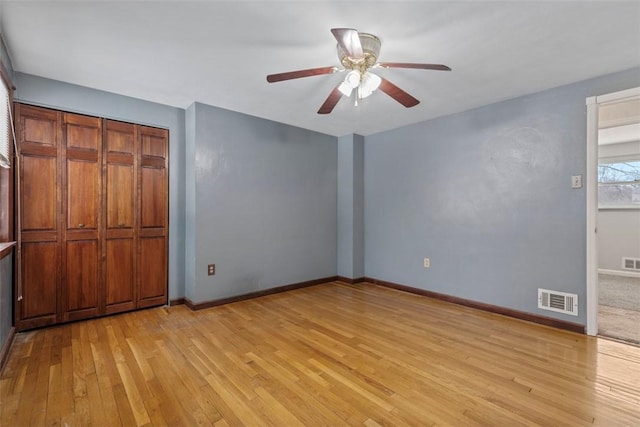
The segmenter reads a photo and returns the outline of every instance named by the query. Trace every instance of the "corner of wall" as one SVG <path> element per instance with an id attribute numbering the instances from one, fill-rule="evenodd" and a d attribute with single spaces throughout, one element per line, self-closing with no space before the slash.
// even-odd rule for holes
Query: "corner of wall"
<path id="1" fill-rule="evenodd" d="M 352 279 L 364 277 L 364 136 L 353 134 L 338 138 L 338 232 L 337 267 L 339 276 Z"/>
<path id="2" fill-rule="evenodd" d="M 193 102 L 185 111 L 185 211 L 185 299 L 194 300 L 195 284 L 196 249 L 195 251 L 196 235 L 195 225 L 196 223 L 196 179 L 195 175 L 196 113 L 197 104 Z"/>
<path id="3" fill-rule="evenodd" d="M 364 156 L 365 150 L 364 137 L 358 134 L 354 135 L 353 174 L 353 209 L 354 213 L 353 234 L 353 278 L 359 278 L 365 276 L 364 262 L 365 258 L 364 209 Z"/>

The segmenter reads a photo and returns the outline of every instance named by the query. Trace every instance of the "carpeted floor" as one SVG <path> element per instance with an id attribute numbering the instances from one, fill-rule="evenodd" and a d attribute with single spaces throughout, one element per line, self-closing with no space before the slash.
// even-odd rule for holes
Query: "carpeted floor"
<path id="1" fill-rule="evenodd" d="M 640 311 L 631 310 L 603 305 L 599 305 L 598 318 L 599 335 L 617 339 L 640 345 Z"/>
<path id="2" fill-rule="evenodd" d="M 598 326 L 600 335 L 640 344 L 640 278 L 625 277 L 603 274 L 599 274 L 598 294 L 599 302 L 599 313 Z"/>
<path id="3" fill-rule="evenodd" d="M 624 277 L 605 274 L 599 274 L 598 292 L 599 304 L 631 310 L 640 311 L 640 278 Z"/>

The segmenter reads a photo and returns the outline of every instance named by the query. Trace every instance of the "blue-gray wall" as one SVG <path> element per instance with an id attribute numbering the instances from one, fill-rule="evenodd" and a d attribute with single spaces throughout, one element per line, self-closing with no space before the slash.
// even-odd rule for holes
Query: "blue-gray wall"
<path id="1" fill-rule="evenodd" d="M 13 325 L 13 254 L 12 254 L 0 259 L 0 349 L 3 347 Z"/>
<path id="2" fill-rule="evenodd" d="M 195 303 L 334 275 L 336 271 L 336 221 L 337 140 L 333 137 L 196 103 L 185 110 L 26 74 L 16 72 L 16 99 L 22 102 L 75 112 L 168 128 L 170 132 L 170 204 L 169 291 L 170 299 L 187 297 Z M 212 277 L 205 276 L 208 263 L 217 263 L 217 274 Z"/>
<path id="3" fill-rule="evenodd" d="M 337 213 L 338 229 L 338 255 L 337 274 L 342 277 L 356 279 L 364 277 L 364 144 L 364 137 L 354 134 L 338 137 L 338 209 Z"/>
<path id="4" fill-rule="evenodd" d="M 17 72 L 15 76 L 16 92 L 16 101 L 68 111 L 170 129 L 169 185 L 169 299 L 184 297 L 185 257 L 184 237 L 185 233 L 185 126 L 184 110 L 142 100 Z"/>
<path id="5" fill-rule="evenodd" d="M 585 81 L 366 137 L 365 148 L 365 271 L 367 276 L 468 299 L 585 324 L 586 270 L 586 189 L 571 190 L 570 175 L 586 175 L 586 97 L 640 86 L 640 69 L 633 69 Z M 537 291 L 538 287 L 579 294 L 580 312 L 578 318 L 537 309 Z M 431 258 L 431 268 L 423 268 L 424 257 Z"/>
<path id="6" fill-rule="evenodd" d="M 28 103 L 168 128 L 170 132 L 170 220 L 169 292 L 171 299 L 185 297 L 196 303 L 339 274 L 355 278 L 366 276 L 519 310 L 585 323 L 585 191 L 570 189 L 570 175 L 586 174 L 586 97 L 640 86 L 640 70 L 633 69 L 366 137 L 355 135 L 337 138 L 197 103 L 184 110 L 15 72 L 16 99 Z M 582 304 L 579 318 L 539 311 L 536 307 L 537 287 L 577 293 Z M 206 264 L 217 264 L 216 276 L 206 276 Z M 421 267 L 424 257 L 431 257 L 431 269 Z M 0 267 L 0 280 L 5 274 L 10 282 L 11 273 Z"/>
<path id="7" fill-rule="evenodd" d="M 185 228 L 185 292 L 183 296 L 191 299 L 194 294 L 196 279 L 195 275 L 196 271 L 196 259 L 197 257 L 195 245 L 196 227 L 196 178 L 195 170 L 196 148 L 196 105 L 194 102 L 185 112 L 185 154 L 185 219 L 186 223 Z"/>
<path id="8" fill-rule="evenodd" d="M 195 272 L 186 272 L 194 278 L 186 287 L 186 297 L 195 302 L 207 301 L 304 281 L 334 276 L 336 271 L 337 138 L 326 135 L 202 104 L 196 103 L 187 110 L 187 123 L 196 130 L 187 130 L 188 159 L 187 188 L 187 219 L 195 223 L 186 236 L 187 253 L 194 254 Z M 216 275 L 207 277 L 207 266 L 216 263 Z"/>

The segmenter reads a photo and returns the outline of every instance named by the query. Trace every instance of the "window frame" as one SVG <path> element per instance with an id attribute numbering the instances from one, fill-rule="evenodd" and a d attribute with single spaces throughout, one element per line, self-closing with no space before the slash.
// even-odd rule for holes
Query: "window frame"
<path id="1" fill-rule="evenodd" d="M 10 168 L 0 168 L 0 259 L 10 254 L 15 243 L 14 224 L 15 217 L 14 202 L 15 157 L 13 140 L 10 133 L 9 150 Z M 9 98 L 9 105 L 10 113 L 8 118 L 10 129 L 12 125 L 11 120 L 13 116 L 13 97 L 15 88 L 12 82 L 10 75 L 2 62 L 0 62 L 0 83 L 6 87 Z"/>

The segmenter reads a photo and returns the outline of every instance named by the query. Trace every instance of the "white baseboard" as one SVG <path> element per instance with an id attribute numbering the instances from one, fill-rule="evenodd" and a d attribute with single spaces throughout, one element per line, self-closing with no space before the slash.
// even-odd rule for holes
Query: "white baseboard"
<path id="1" fill-rule="evenodd" d="M 640 278 L 640 273 L 628 271 L 615 270 L 603 269 L 598 269 L 598 273 L 625 277 Z"/>

